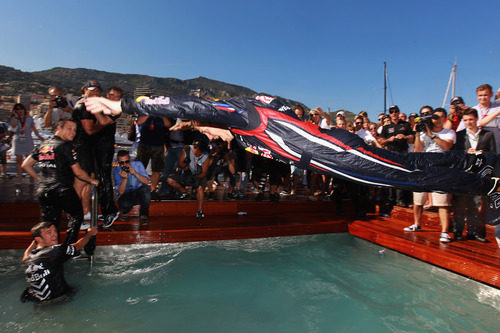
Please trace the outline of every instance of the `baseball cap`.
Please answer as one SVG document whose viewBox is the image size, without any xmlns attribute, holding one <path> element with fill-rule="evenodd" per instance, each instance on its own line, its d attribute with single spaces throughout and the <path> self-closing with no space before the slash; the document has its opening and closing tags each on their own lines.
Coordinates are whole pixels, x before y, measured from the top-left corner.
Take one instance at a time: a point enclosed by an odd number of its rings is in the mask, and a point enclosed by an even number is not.
<svg viewBox="0 0 500 333">
<path fill-rule="evenodd" d="M 458 104 L 456 103 L 461 104 L 465 104 L 465 103 L 462 97 L 458 96 L 454 96 L 456 97 L 453 97 L 450 103 L 451 105 Z"/>
<path fill-rule="evenodd" d="M 389 107 L 389 111 L 394 110 L 398 111 L 399 113 L 400 111 L 400 110 L 398 106 L 397 105 L 393 105 Z"/>
<path fill-rule="evenodd" d="M 97 88 L 101 90 L 101 86 L 99 82 L 95 80 L 91 80 L 86 83 L 85 84 L 82 88 L 82 90 L 85 89 L 93 90 Z"/>
<path fill-rule="evenodd" d="M 341 116 L 345 117 L 345 112 L 343 111 L 339 111 L 336 113 L 336 117 Z"/>
<path fill-rule="evenodd" d="M 417 117 L 418 116 L 417 113 L 410 113 L 409 115 L 409 119 L 411 117 Z"/>
<path fill-rule="evenodd" d="M 319 110 L 316 108 L 312 109 L 309 111 L 310 116 L 312 114 L 320 114 Z"/>
</svg>

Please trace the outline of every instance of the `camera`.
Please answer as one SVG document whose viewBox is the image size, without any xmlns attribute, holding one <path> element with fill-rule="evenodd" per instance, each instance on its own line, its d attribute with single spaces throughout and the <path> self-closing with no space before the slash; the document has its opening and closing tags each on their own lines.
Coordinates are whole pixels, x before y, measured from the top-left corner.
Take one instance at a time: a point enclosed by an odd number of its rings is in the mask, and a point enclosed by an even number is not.
<svg viewBox="0 0 500 333">
<path fill-rule="evenodd" d="M 416 131 L 419 132 L 425 132 L 426 130 L 426 124 L 429 129 L 432 129 L 433 125 L 432 123 L 432 119 L 438 119 L 439 117 L 433 114 L 429 114 L 431 115 L 427 115 L 415 118 L 416 126 Z"/>
<path fill-rule="evenodd" d="M 126 166 L 121 166 L 121 170 L 125 172 L 125 173 L 129 173 L 130 171 L 130 167 Z"/>
<path fill-rule="evenodd" d="M 58 96 L 60 95 L 56 96 L 55 96 L 53 100 L 58 108 L 65 108 L 68 104 L 67 99 L 62 96 Z"/>
</svg>

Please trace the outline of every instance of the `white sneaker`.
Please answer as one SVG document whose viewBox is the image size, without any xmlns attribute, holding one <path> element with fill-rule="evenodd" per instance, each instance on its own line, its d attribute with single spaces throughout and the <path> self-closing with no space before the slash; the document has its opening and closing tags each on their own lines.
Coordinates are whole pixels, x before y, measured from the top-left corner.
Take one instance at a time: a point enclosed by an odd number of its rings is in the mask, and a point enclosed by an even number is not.
<svg viewBox="0 0 500 333">
<path fill-rule="evenodd" d="M 442 242 L 446 243 L 451 242 L 451 239 L 449 235 L 447 234 L 449 233 L 442 232 L 440 236 L 440 242 Z"/>
<path fill-rule="evenodd" d="M 84 220 L 91 220 L 91 213 L 89 212 L 84 215 Z"/>
<path fill-rule="evenodd" d="M 91 227 L 89 222 L 85 222 L 85 221 L 81 224 L 80 229 L 81 230 L 86 230 L 90 228 Z"/>
<path fill-rule="evenodd" d="M 415 224 L 412 225 L 404 228 L 404 231 L 408 231 L 413 232 L 421 231 L 421 227 Z"/>
</svg>

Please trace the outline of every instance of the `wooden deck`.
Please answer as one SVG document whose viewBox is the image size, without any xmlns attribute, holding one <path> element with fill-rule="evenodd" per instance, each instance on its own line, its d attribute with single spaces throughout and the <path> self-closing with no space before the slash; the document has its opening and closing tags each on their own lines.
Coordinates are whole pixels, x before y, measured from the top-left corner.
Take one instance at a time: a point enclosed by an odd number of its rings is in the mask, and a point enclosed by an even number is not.
<svg viewBox="0 0 500 333">
<path fill-rule="evenodd" d="M 403 228 L 412 223 L 412 209 L 395 208 L 391 218 L 381 218 L 371 214 L 367 220 L 352 220 L 347 217 L 354 215 L 351 209 L 346 209 L 346 218 L 335 217 L 334 205 L 330 201 L 285 200 L 278 203 L 245 201 L 206 202 L 203 209 L 208 217 L 200 221 L 195 218 L 196 205 L 195 201 L 178 201 L 152 202 L 150 212 L 150 223 L 146 226 L 140 225 L 137 215 L 129 217 L 127 222 L 118 221 L 109 229 L 100 231 L 97 237 L 99 245 L 135 244 L 216 240 L 284 236 L 345 232 L 432 264 L 495 287 L 500 288 L 500 251 L 493 235 L 493 228 L 488 227 L 487 238 L 489 242 L 485 244 L 470 240 L 455 242 L 444 244 L 439 242 L 439 221 L 436 213 L 424 212 L 423 231 L 416 233 L 404 232 Z M 29 201 L 0 203 L 0 249 L 23 249 L 32 241 L 28 230 L 39 220 L 39 209 L 37 203 Z M 240 216 L 238 212 L 246 212 Z"/>
</svg>

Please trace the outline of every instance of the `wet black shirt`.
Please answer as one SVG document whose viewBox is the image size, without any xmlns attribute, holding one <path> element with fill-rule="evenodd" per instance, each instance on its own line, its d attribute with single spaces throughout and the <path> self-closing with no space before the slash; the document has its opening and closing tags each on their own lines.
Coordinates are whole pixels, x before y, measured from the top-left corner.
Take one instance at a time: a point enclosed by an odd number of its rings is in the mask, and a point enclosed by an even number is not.
<svg viewBox="0 0 500 333">
<path fill-rule="evenodd" d="M 77 163 L 76 154 L 74 151 L 72 143 L 64 140 L 57 136 L 55 136 L 38 145 L 32 152 L 31 157 L 37 162 L 40 169 L 40 185 L 38 191 L 41 193 L 58 188 L 72 188 L 74 181 L 74 174 L 71 167 L 73 164 Z"/>
<path fill-rule="evenodd" d="M 114 138 L 116 130 L 116 123 L 114 122 L 108 125 L 103 128 L 98 132 L 92 135 L 88 135 L 85 131 L 82 125 L 82 120 L 90 120 L 95 123 L 97 123 L 97 119 L 93 114 L 86 110 L 84 103 L 78 103 L 73 110 L 72 117 L 77 125 L 77 132 L 74 141 L 75 146 L 84 145 L 105 144 L 114 145 Z M 120 116 L 113 116 L 112 119 L 115 120 Z"/>
<path fill-rule="evenodd" d="M 64 262 L 77 254 L 76 247 L 66 244 L 61 244 L 53 246 L 33 250 L 26 261 L 27 267 L 25 271 L 27 281 L 29 285 L 28 292 L 32 300 L 40 302 L 44 302 L 61 296 L 67 293 L 71 289 L 65 280 L 64 275 Z"/>
</svg>

